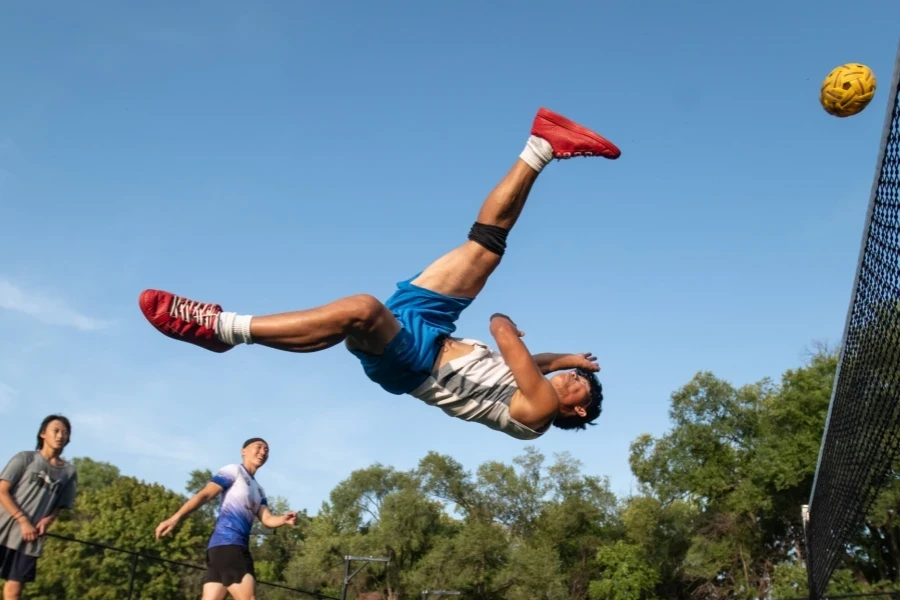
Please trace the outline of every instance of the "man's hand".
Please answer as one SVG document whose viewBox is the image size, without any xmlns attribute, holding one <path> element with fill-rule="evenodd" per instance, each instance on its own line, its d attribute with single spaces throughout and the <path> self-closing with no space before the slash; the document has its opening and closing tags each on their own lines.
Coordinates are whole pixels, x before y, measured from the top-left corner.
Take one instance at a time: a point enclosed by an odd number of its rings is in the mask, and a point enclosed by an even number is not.
<svg viewBox="0 0 900 600">
<path fill-rule="evenodd" d="M 555 372 L 573 369 L 582 369 L 589 372 L 596 372 L 600 370 L 596 357 L 591 353 L 566 354 L 546 353 L 543 353 L 532 356 L 535 362 L 544 375 Z"/>
<path fill-rule="evenodd" d="M 284 524 L 293 526 L 296 524 L 297 516 L 297 512 L 289 511 L 283 515 Z"/>
<path fill-rule="evenodd" d="M 53 517 L 48 515 L 39 521 L 36 527 L 38 536 L 42 537 L 46 534 L 47 530 L 54 520 Z"/>
<path fill-rule="evenodd" d="M 38 537 L 38 532 L 26 517 L 22 516 L 18 521 L 19 526 L 21 531 L 22 537 L 25 542 L 34 542 Z"/>
<path fill-rule="evenodd" d="M 581 353 L 572 355 L 573 368 L 579 368 L 591 372 L 597 372 L 601 370 L 594 355 L 588 352 L 589 353 Z"/>
<path fill-rule="evenodd" d="M 180 518 L 174 516 L 160 523 L 156 529 L 155 536 L 157 540 L 171 533 L 180 522 Z"/>
</svg>

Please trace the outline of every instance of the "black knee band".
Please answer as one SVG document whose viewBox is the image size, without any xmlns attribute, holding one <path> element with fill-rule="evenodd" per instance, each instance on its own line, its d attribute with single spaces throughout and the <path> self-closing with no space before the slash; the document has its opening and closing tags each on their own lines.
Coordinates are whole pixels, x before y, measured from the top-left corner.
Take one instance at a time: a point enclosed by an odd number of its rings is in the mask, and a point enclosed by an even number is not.
<svg viewBox="0 0 900 600">
<path fill-rule="evenodd" d="M 468 239 L 477 243 L 489 251 L 494 253 L 502 257 L 506 248 L 506 240 L 509 230 L 501 227 L 475 222 L 469 232 Z"/>
</svg>

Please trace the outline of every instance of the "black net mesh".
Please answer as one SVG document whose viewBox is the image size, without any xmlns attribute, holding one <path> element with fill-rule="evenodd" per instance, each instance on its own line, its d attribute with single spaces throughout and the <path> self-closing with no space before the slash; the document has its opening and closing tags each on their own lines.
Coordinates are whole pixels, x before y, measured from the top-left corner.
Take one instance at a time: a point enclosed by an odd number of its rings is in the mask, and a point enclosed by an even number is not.
<svg viewBox="0 0 900 600">
<path fill-rule="evenodd" d="M 811 600 L 822 598 L 832 575 L 846 555 L 850 541 L 862 531 L 865 517 L 891 471 L 900 449 L 900 102 L 900 89 L 896 73 L 887 92 L 891 117 L 885 132 L 882 163 L 877 182 L 877 190 L 864 238 L 857 281 L 847 322 L 840 364 L 810 505 L 809 521 L 807 525 L 807 560 Z"/>
</svg>

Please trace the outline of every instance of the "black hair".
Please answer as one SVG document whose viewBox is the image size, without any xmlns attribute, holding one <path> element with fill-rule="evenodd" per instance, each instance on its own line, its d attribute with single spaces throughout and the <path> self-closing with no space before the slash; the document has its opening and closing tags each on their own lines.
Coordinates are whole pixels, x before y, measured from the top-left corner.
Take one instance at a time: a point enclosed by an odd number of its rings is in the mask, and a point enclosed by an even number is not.
<svg viewBox="0 0 900 600">
<path fill-rule="evenodd" d="M 45 441 L 40 436 L 45 433 L 48 426 L 52 421 L 57 420 L 61 422 L 66 427 L 69 437 L 66 442 L 67 446 L 71 437 L 72 428 L 69 419 L 61 415 L 55 415 L 50 415 L 44 418 L 40 426 L 37 436 L 36 450 L 41 450 Z"/>
<path fill-rule="evenodd" d="M 267 447 L 269 445 L 268 444 L 263 438 L 259 437 L 254 437 L 256 438 L 251 438 L 245 441 L 242 447 L 242 449 L 246 448 L 248 446 L 253 443 L 258 442 L 262 442 L 266 444 Z"/>
<path fill-rule="evenodd" d="M 574 371 L 586 379 L 590 386 L 590 402 L 585 409 L 587 414 L 583 417 L 576 415 L 557 415 L 553 422 L 553 426 L 566 430 L 584 430 L 588 425 L 595 426 L 593 422 L 598 418 L 602 411 L 602 403 L 603 399 L 602 386 L 596 374 L 579 368 Z"/>
</svg>

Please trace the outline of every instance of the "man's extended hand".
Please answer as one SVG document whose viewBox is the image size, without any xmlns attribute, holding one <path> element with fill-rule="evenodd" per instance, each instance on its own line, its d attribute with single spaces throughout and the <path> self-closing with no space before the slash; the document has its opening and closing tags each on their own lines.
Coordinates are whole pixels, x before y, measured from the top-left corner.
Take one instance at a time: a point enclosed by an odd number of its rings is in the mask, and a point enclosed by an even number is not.
<svg viewBox="0 0 900 600">
<path fill-rule="evenodd" d="M 572 356 L 573 368 L 579 368 L 591 372 L 597 372 L 601 370 L 593 354 L 588 352 L 588 353 L 573 354 Z"/>
<path fill-rule="evenodd" d="M 296 524 L 297 516 L 297 512 L 289 511 L 283 515 L 284 523 L 285 524 L 293 526 Z"/>
<path fill-rule="evenodd" d="M 157 540 L 169 534 L 176 528 L 180 521 L 179 517 L 173 516 L 159 524 L 155 531 L 155 536 Z"/>
</svg>

